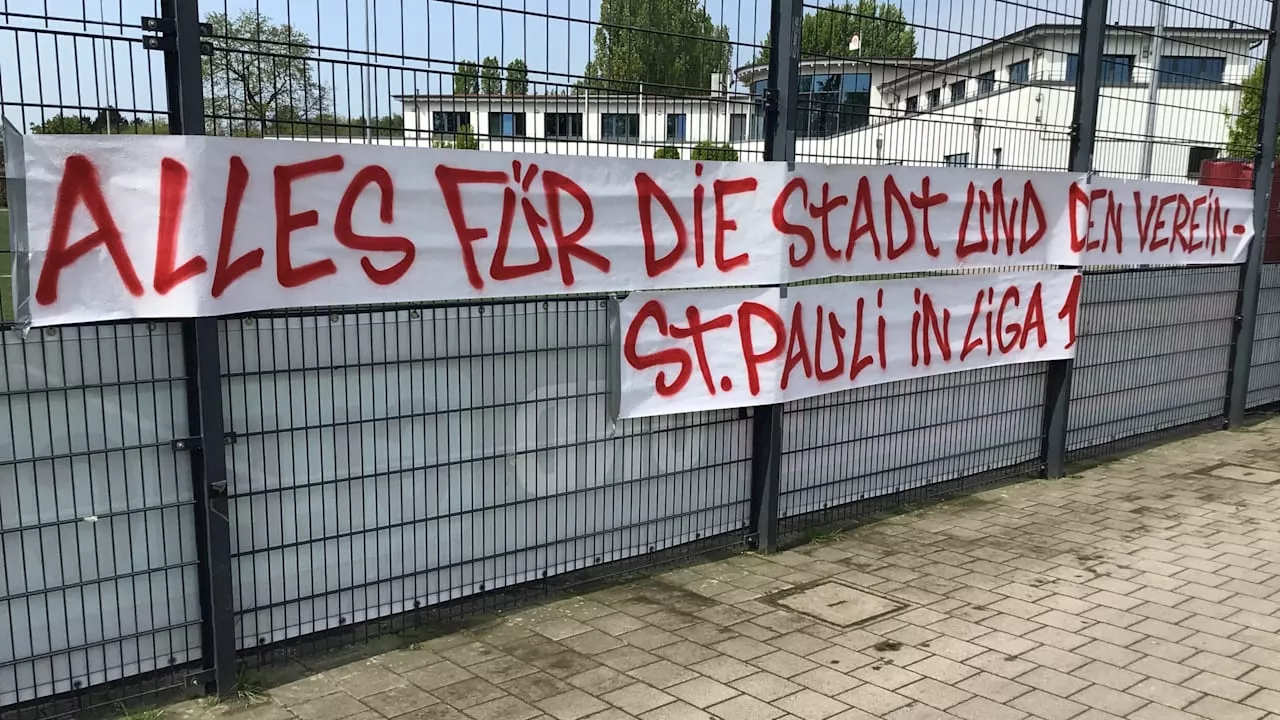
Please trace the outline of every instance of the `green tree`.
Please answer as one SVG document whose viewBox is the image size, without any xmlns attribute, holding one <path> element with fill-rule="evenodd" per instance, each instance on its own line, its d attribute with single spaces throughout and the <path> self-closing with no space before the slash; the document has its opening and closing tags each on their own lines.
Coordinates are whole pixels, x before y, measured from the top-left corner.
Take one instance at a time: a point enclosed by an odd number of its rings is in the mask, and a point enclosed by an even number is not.
<svg viewBox="0 0 1280 720">
<path fill-rule="evenodd" d="M 93 134 L 92 122 L 87 115 L 69 115 L 57 114 L 39 123 L 30 123 L 31 132 L 37 134 Z"/>
<path fill-rule="evenodd" d="M 30 132 L 37 134 L 105 134 L 110 127 L 110 134 L 132 134 L 159 135 L 168 134 L 169 128 L 168 123 L 164 121 L 146 120 L 137 116 L 133 121 L 129 121 L 115 108 L 110 107 L 101 109 L 94 120 L 86 115 L 71 116 L 59 114 L 51 117 L 40 123 L 30 123 Z"/>
<path fill-rule="evenodd" d="M 738 152 L 728 143 L 718 144 L 707 141 L 702 141 L 695 146 L 690 155 L 690 160 L 695 161 L 738 161 Z"/>
<path fill-rule="evenodd" d="M 327 92 L 316 80 L 313 73 L 312 44 L 308 35 L 287 24 L 277 24 L 260 12 L 245 10 L 232 19 L 226 13 L 212 12 L 204 18 L 212 27 L 213 55 L 202 58 L 208 131 L 238 135 L 265 135 L 270 124 L 306 120 L 323 112 L 328 104 Z"/>
<path fill-rule="evenodd" d="M 167 121 L 152 119 L 148 120 L 140 116 L 136 116 L 131 126 L 121 131 L 127 133 L 143 135 L 164 135 L 169 134 L 169 126 Z"/>
<path fill-rule="evenodd" d="M 665 146 L 655 150 L 653 157 L 656 159 L 682 159 L 679 151 L 676 147 L 670 146 Z"/>
<path fill-rule="evenodd" d="M 326 112 L 303 121 L 285 118 L 279 119 L 268 126 L 268 135 L 295 138 L 325 138 L 336 137 L 356 139 L 362 139 L 367 136 L 378 137 L 402 137 L 404 133 L 404 120 L 402 115 L 398 114 L 376 117 L 369 121 L 363 116 L 351 118 Z"/>
<path fill-rule="evenodd" d="M 502 92 L 502 68 L 499 61 L 496 57 L 490 56 L 483 59 L 483 66 L 480 75 L 481 90 L 483 94 L 490 95 L 500 95 Z"/>
<path fill-rule="evenodd" d="M 372 128 L 374 137 L 402 137 L 404 134 L 404 117 L 400 114 L 392 114 L 392 115 L 375 118 L 370 124 Z"/>
<path fill-rule="evenodd" d="M 171 133 L 167 122 L 161 122 L 143 121 L 139 118 L 132 126 L 122 130 L 122 133 L 141 135 L 166 135 Z"/>
<path fill-rule="evenodd" d="M 464 125 L 459 128 L 454 141 L 454 145 L 455 149 L 475 150 L 479 148 L 479 141 L 474 129 L 471 125 Z"/>
<path fill-rule="evenodd" d="M 528 92 L 528 73 L 526 64 L 522 59 L 516 58 L 507 65 L 506 72 L 506 91 L 508 95 L 526 95 Z"/>
<path fill-rule="evenodd" d="M 128 130 L 130 123 L 123 116 L 117 108 L 109 106 L 100 110 L 91 124 L 92 132 L 97 133 L 116 134 Z"/>
<path fill-rule="evenodd" d="M 582 87 L 620 92 L 638 92 L 644 84 L 652 90 L 670 94 L 705 95 L 710 88 L 710 76 L 714 73 L 728 73 L 730 56 L 729 33 L 725 26 L 716 24 L 697 0 L 601 0 L 599 22 L 594 38 L 594 56 L 584 69 Z"/>
<path fill-rule="evenodd" d="M 456 73 L 453 78 L 453 94 L 458 95 L 475 95 L 479 93 L 480 86 L 479 81 L 479 67 L 475 62 L 463 61 L 457 64 Z"/>
<path fill-rule="evenodd" d="M 1229 117 L 1226 153 L 1227 157 L 1253 158 L 1258 140 L 1258 131 L 1262 110 L 1263 80 L 1265 64 L 1260 61 L 1242 84 L 1240 107 L 1237 115 Z"/>
<path fill-rule="evenodd" d="M 322 123 L 326 120 L 332 121 L 335 117 L 328 113 L 317 113 L 310 117 L 305 117 L 292 107 L 283 107 L 276 112 L 269 122 L 256 131 L 252 128 L 247 129 L 247 134 L 253 135 L 258 134 L 265 136 L 297 138 L 304 137 L 322 137 L 333 132 L 326 132 L 327 128 Z M 345 118 L 344 122 L 349 123 Z"/>
<path fill-rule="evenodd" d="M 913 57 L 918 49 L 914 31 L 908 23 L 901 9 L 887 1 L 857 0 L 856 4 L 847 1 L 842 5 L 819 8 L 815 13 L 804 15 L 801 30 L 801 51 L 804 56 L 845 57 L 859 55 L 867 57 Z M 767 33 L 762 49 L 753 62 L 757 64 L 768 63 L 771 39 Z M 848 45 L 855 34 L 859 36 L 861 50 L 851 51 Z"/>
</svg>

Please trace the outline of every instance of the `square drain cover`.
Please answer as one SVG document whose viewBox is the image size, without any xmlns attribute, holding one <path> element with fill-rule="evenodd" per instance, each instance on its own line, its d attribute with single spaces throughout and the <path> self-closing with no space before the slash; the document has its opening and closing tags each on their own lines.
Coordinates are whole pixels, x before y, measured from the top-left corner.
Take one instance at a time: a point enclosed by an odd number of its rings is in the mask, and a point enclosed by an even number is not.
<svg viewBox="0 0 1280 720">
<path fill-rule="evenodd" d="M 1261 469 L 1241 466 L 1225 465 L 1212 470 L 1208 474 L 1217 477 L 1260 484 L 1273 484 L 1280 480 L 1280 473 Z"/>
<path fill-rule="evenodd" d="M 842 627 L 848 627 L 869 621 L 905 608 L 907 604 L 874 595 L 837 582 L 825 582 L 801 591 L 791 593 L 777 600 L 778 604 L 827 623 Z"/>
</svg>

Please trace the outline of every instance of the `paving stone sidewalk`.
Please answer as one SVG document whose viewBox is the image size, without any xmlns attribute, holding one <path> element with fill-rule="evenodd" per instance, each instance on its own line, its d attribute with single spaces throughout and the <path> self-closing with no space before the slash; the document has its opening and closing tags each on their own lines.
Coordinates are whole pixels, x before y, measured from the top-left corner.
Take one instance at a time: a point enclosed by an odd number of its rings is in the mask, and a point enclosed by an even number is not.
<svg viewBox="0 0 1280 720">
<path fill-rule="evenodd" d="M 1280 719 L 1280 486 L 1265 483 L 1280 478 L 1280 418 L 1240 431 L 1212 433 L 1165 445 L 1055 481 L 1032 481 L 991 490 L 895 517 L 771 556 L 748 554 L 676 569 L 631 583 L 502 616 L 469 629 L 370 657 L 348 649 L 352 662 L 332 669 L 334 657 L 300 658 L 301 665 L 268 672 L 303 678 L 267 689 L 267 697 L 249 705 L 190 702 L 166 709 L 165 718 L 244 718 L 248 720 L 532 720 L 701 720 L 837 719 L 1091 720 Z M 830 580 L 906 604 L 906 609 L 852 628 L 823 623 L 775 601 L 782 594 Z M 840 611 L 839 599 L 817 603 Z"/>
</svg>

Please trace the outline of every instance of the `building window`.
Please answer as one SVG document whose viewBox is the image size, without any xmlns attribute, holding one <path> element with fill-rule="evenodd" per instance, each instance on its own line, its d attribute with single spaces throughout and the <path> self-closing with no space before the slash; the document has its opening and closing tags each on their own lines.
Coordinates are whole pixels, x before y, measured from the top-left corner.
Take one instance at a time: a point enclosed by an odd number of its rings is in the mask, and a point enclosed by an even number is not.
<svg viewBox="0 0 1280 720">
<path fill-rule="evenodd" d="M 988 71 L 977 75 L 978 95 L 987 95 L 993 93 L 995 89 L 995 71 Z"/>
<path fill-rule="evenodd" d="M 1201 177 L 1201 169 L 1203 162 L 1216 159 L 1220 153 L 1217 148 L 1194 146 L 1190 148 L 1187 175 L 1188 179 L 1197 180 Z"/>
<path fill-rule="evenodd" d="M 1012 84 L 1025 84 L 1029 82 L 1029 60 L 1022 60 L 1008 66 L 1009 82 Z"/>
<path fill-rule="evenodd" d="M 906 99 L 905 109 L 907 114 L 910 115 L 919 113 L 919 95 L 911 96 Z"/>
<path fill-rule="evenodd" d="M 740 142 L 746 139 L 746 113 L 735 113 L 730 115 L 730 124 L 729 133 L 731 142 Z"/>
<path fill-rule="evenodd" d="M 1101 83 L 1105 85 L 1127 84 L 1132 82 L 1133 56 L 1129 55 L 1116 55 L 1110 54 L 1103 56 L 1101 72 Z M 1070 53 L 1067 57 L 1067 66 L 1065 80 L 1069 82 L 1075 82 L 1078 76 L 1079 64 L 1078 56 Z"/>
<path fill-rule="evenodd" d="M 840 107 L 839 130 L 843 132 L 864 127 L 870 124 L 870 111 L 872 76 L 868 73 L 844 73 L 841 79 L 840 92 Z"/>
<path fill-rule="evenodd" d="M 545 136 L 550 139 L 562 139 L 579 140 L 583 138 L 583 118 L 581 113 L 547 113 L 544 117 L 544 126 Z"/>
<path fill-rule="evenodd" d="M 639 123 L 639 115 L 635 113 L 601 113 L 601 139 L 619 142 L 638 142 L 640 136 Z"/>
<path fill-rule="evenodd" d="M 1106 84 L 1127 84 L 1132 82 L 1133 56 L 1129 55 L 1104 55 L 1101 83 Z"/>
<path fill-rule="evenodd" d="M 439 133 L 457 133 L 461 127 L 471 125 L 470 117 L 470 113 L 465 111 L 434 111 L 432 115 L 432 127 L 434 132 Z"/>
<path fill-rule="evenodd" d="M 802 75 L 799 79 L 799 91 L 801 94 L 808 93 L 818 93 L 837 92 L 841 89 L 842 78 L 842 74 L 816 74 L 814 75 Z"/>
<path fill-rule="evenodd" d="M 1225 67 L 1225 57 L 1162 56 L 1159 63 L 1160 83 L 1170 85 L 1218 84 L 1223 82 Z"/>
<path fill-rule="evenodd" d="M 969 167 L 969 153 L 960 153 L 944 156 L 944 164 L 949 167 Z"/>
<path fill-rule="evenodd" d="M 527 136 L 526 127 L 526 114 L 510 112 L 489 112 L 488 117 L 489 124 L 488 133 L 491 137 L 523 137 Z"/>
<path fill-rule="evenodd" d="M 993 148 L 993 156 L 994 168 L 999 169 L 1003 168 L 1002 161 L 1002 148 Z"/>
<path fill-rule="evenodd" d="M 671 141 L 682 142 L 686 140 L 686 133 L 687 115 L 683 113 L 673 114 L 668 113 L 666 117 L 666 140 Z"/>
<path fill-rule="evenodd" d="M 963 100 L 966 95 L 966 80 L 960 80 L 950 84 L 950 98 L 951 102 L 957 102 Z"/>
<path fill-rule="evenodd" d="M 933 109 L 941 105 L 941 89 L 932 89 L 927 92 L 928 109 Z"/>
<path fill-rule="evenodd" d="M 799 97 L 798 134 L 803 137 L 815 137 L 828 136 L 864 127 L 870 122 L 871 76 L 867 73 L 846 73 L 838 74 L 801 75 L 799 83 Z"/>
</svg>

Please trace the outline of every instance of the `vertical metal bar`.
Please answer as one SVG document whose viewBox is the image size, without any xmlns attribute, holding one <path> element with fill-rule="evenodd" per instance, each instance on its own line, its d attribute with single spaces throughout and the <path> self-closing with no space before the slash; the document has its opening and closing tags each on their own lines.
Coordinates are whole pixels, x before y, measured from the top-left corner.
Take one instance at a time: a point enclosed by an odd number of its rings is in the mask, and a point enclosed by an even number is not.
<svg viewBox="0 0 1280 720">
<path fill-rule="evenodd" d="M 1163 41 L 1168 5 L 1164 2 L 1156 2 L 1156 22 L 1150 47 L 1151 65 L 1146 104 L 1145 140 L 1142 159 L 1142 177 L 1147 180 L 1151 179 L 1156 132 L 1156 125 L 1159 103 L 1161 77 L 1159 71 L 1163 50 Z"/>
<path fill-rule="evenodd" d="M 1243 423 L 1246 407 L 1257 316 L 1262 264 L 1266 241 L 1271 204 L 1271 193 L 1277 145 L 1277 124 L 1280 120 L 1280 71 L 1280 43 L 1276 42 L 1280 29 L 1280 0 L 1273 0 L 1263 85 L 1263 109 L 1259 123 L 1254 165 L 1254 221 L 1255 233 L 1246 263 L 1241 271 L 1241 290 L 1232 349 L 1227 410 L 1228 427 L 1237 427 Z"/>
<path fill-rule="evenodd" d="M 202 656 L 205 669 L 211 671 L 206 690 L 223 698 L 234 693 L 236 681 L 236 658 L 232 585 L 229 514 L 225 455 L 219 342 L 216 318 L 204 317 L 182 321 L 189 431 L 199 439 L 191 453 L 202 626 Z M 174 22 L 174 50 L 166 52 L 165 65 L 171 134 L 200 135 L 205 134 L 203 105 L 199 16 L 196 0 L 162 0 L 161 17 Z"/>
<path fill-rule="evenodd" d="M 1104 0 L 1084 0 L 1078 52 L 1078 65 L 1071 132 L 1069 171 L 1077 173 L 1091 172 L 1096 133 L 1108 2 Z"/>
<path fill-rule="evenodd" d="M 1078 54 L 1078 64 L 1071 131 L 1069 170 L 1076 173 L 1091 173 L 1096 131 L 1108 0 L 1083 0 Z M 1041 458 L 1044 475 L 1049 478 L 1061 477 L 1065 473 L 1069 402 L 1073 360 L 1050 361 L 1047 371 Z"/>
<path fill-rule="evenodd" d="M 765 95 L 765 133 L 764 160 L 794 163 L 795 158 L 798 97 L 797 88 L 799 82 L 801 25 L 803 18 L 803 0 L 771 0 L 770 32 L 771 42 L 767 87 Z"/>
<path fill-rule="evenodd" d="M 753 436 L 750 534 L 754 548 L 765 553 L 778 550 L 779 534 L 780 472 L 782 445 L 783 404 L 758 406 L 754 411 L 752 429 Z M 785 298 L 785 286 L 781 292 Z"/>
<path fill-rule="evenodd" d="M 793 163 L 795 158 L 798 85 L 800 62 L 800 37 L 803 14 L 803 0 L 772 0 L 770 27 L 771 43 L 768 80 L 764 99 L 765 107 L 765 160 Z M 780 466 L 782 443 L 783 404 L 756 407 L 753 416 L 753 432 L 750 534 L 756 549 L 770 553 L 778 548 L 779 520 Z"/>
</svg>

